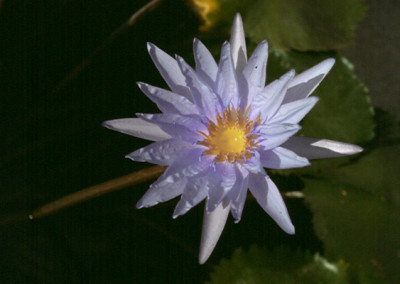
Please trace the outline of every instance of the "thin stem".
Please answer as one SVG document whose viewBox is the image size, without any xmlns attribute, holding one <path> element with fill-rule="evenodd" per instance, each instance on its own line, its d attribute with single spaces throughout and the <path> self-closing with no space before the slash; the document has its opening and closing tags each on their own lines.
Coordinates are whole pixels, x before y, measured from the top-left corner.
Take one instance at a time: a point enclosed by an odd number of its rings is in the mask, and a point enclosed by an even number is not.
<svg viewBox="0 0 400 284">
<path fill-rule="evenodd" d="M 160 4 L 163 0 L 152 0 L 137 11 L 124 23 L 118 28 L 93 51 L 91 55 L 90 55 L 85 59 L 78 65 L 62 80 L 61 80 L 53 90 L 53 92 L 57 92 L 64 88 L 68 83 L 76 77 L 91 63 L 92 59 L 102 52 L 109 44 L 123 32 L 134 25 L 146 12 L 150 11 Z"/>
<path fill-rule="evenodd" d="M 166 167 L 158 166 L 153 166 L 112 180 L 106 182 L 83 189 L 79 191 L 63 197 L 47 204 L 34 210 L 30 216 L 29 214 L 29 219 L 37 219 L 56 212 L 63 209 L 87 200 L 130 186 L 134 185 L 147 180 L 160 176 L 164 171 Z"/>
<path fill-rule="evenodd" d="M 282 195 L 283 197 L 290 198 L 304 198 L 304 193 L 300 191 L 291 191 L 287 192 L 283 192 Z"/>
</svg>

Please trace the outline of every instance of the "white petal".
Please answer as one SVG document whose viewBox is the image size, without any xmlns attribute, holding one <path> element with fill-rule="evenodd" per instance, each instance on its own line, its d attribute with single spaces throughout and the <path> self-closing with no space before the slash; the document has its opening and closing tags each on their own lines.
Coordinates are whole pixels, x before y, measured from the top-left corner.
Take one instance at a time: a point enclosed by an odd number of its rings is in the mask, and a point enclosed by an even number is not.
<svg viewBox="0 0 400 284">
<path fill-rule="evenodd" d="M 329 58 L 296 76 L 294 78 L 290 83 L 288 87 L 288 90 L 283 103 L 285 104 L 308 97 L 315 89 L 324 78 L 333 66 L 335 62 L 334 58 Z"/>
<path fill-rule="evenodd" d="M 157 104 L 158 108 L 163 112 L 176 113 L 180 114 L 185 115 L 199 114 L 195 105 L 186 98 L 185 97 L 169 91 L 143 83 L 139 82 L 138 85 L 142 92 L 146 94 L 147 97 Z"/>
<path fill-rule="evenodd" d="M 207 210 L 205 208 L 204 214 L 202 232 L 200 248 L 199 259 L 199 264 L 204 264 L 207 260 L 211 254 L 217 243 L 225 225 L 230 209 L 231 204 L 227 198 L 224 201 L 220 203 L 216 209 L 212 213 L 207 213 Z"/>
<path fill-rule="evenodd" d="M 264 151 L 260 151 L 260 159 L 263 166 L 267 168 L 276 169 L 280 169 L 297 168 L 306 166 L 310 165 L 308 159 L 299 156 L 294 152 L 290 150 L 286 149 L 282 147 L 278 147 L 272 150 Z"/>
<path fill-rule="evenodd" d="M 152 184 L 149 189 L 145 194 L 138 202 L 135 207 L 139 209 L 141 208 L 145 208 L 153 206 L 161 202 L 164 202 L 174 198 L 181 194 L 182 194 L 186 181 L 185 179 L 177 180 L 177 181 L 171 178 L 167 179 L 163 179 L 161 182 Z"/>
<path fill-rule="evenodd" d="M 238 12 L 235 16 L 231 30 L 231 36 L 230 40 L 231 50 L 233 61 L 234 67 L 236 71 L 238 78 L 247 62 L 247 52 L 246 47 L 245 36 L 242 19 Z"/>
<path fill-rule="evenodd" d="M 187 143 L 182 140 L 174 139 L 165 140 L 156 142 L 135 151 L 127 155 L 126 157 L 134 161 L 145 162 L 161 165 L 169 165 L 179 157 L 181 153 L 191 147 L 191 144 Z"/>
<path fill-rule="evenodd" d="M 251 174 L 250 173 L 249 180 L 249 189 L 260 205 L 274 220 L 286 233 L 290 234 L 294 234 L 295 230 L 293 225 L 291 221 L 287 210 L 280 193 L 276 186 L 268 176 L 267 177 Z"/>
<path fill-rule="evenodd" d="M 196 73 L 181 57 L 177 56 L 178 63 L 180 68 L 186 79 L 186 83 L 189 87 L 191 92 L 192 99 L 198 108 L 198 110 L 210 120 L 215 120 L 216 115 L 219 109 L 219 102 L 217 97 L 211 89 L 202 82 L 198 77 Z"/>
<path fill-rule="evenodd" d="M 263 150 L 267 150 L 272 149 L 280 145 L 288 140 L 292 136 L 302 128 L 296 124 L 279 124 L 277 125 L 272 125 L 270 126 L 266 125 L 262 125 L 257 127 L 257 131 L 261 136 L 264 140 L 261 141 L 260 144 Z"/>
<path fill-rule="evenodd" d="M 153 44 L 149 42 L 147 45 L 148 51 L 154 63 L 162 76 L 166 82 L 173 92 L 184 96 L 188 99 L 191 99 L 189 90 L 186 86 L 185 79 L 175 59 L 174 59 L 166 53 Z"/>
<path fill-rule="evenodd" d="M 176 114 L 165 113 L 163 114 L 144 114 L 138 113 L 137 116 L 151 123 L 157 124 L 161 129 L 170 135 L 175 138 L 179 138 L 186 141 L 191 142 L 196 142 L 205 138 L 197 131 L 207 131 L 207 128 L 197 119 L 187 116 L 183 116 Z"/>
<path fill-rule="evenodd" d="M 216 87 L 216 91 L 222 103 L 224 109 L 228 107 L 228 105 L 233 105 L 235 108 L 238 104 L 239 97 L 238 92 L 238 85 L 234 68 L 231 54 L 230 49 L 230 44 L 227 42 L 225 42 L 222 47 L 221 54 L 217 76 Z"/>
<path fill-rule="evenodd" d="M 289 140 L 285 142 L 282 146 L 293 151 L 300 156 L 305 157 L 309 159 L 314 159 L 331 158 L 344 156 L 356 154 L 361 152 L 364 150 L 360 147 L 349 143 L 347 143 L 325 139 L 304 137 L 300 137 L 292 136 Z"/>
<path fill-rule="evenodd" d="M 133 136 L 152 141 L 157 141 L 169 139 L 172 137 L 165 132 L 158 126 L 156 124 L 145 121 L 139 118 L 125 118 L 123 119 L 118 119 L 106 121 L 102 123 L 102 126 L 119 132 Z"/>
<path fill-rule="evenodd" d="M 194 57 L 196 65 L 196 72 L 201 78 L 204 81 L 210 86 L 214 86 L 216 79 L 217 75 L 218 67 L 213 57 L 210 52 L 201 41 L 195 38 L 193 42 Z"/>
<path fill-rule="evenodd" d="M 282 105 L 276 114 L 272 117 L 268 119 L 268 122 L 272 124 L 286 123 L 291 124 L 296 124 L 300 122 L 304 117 L 315 105 L 319 99 L 318 97 L 309 97 L 304 99 L 298 100 Z"/>
</svg>

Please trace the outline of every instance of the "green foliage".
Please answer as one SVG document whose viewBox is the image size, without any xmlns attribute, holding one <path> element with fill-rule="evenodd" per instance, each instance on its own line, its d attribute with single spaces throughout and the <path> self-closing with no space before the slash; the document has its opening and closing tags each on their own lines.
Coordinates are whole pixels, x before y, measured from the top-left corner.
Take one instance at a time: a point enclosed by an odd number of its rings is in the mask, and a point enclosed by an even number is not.
<svg viewBox="0 0 400 284">
<path fill-rule="evenodd" d="M 252 41 L 257 42 L 267 39 L 272 46 L 285 50 L 314 51 L 320 51 L 333 50 L 343 46 L 349 43 L 353 37 L 357 24 L 361 21 L 365 14 L 366 9 L 361 0 L 338 0 L 334 1 L 300 0 L 296 1 L 290 0 L 251 0 L 247 1 L 237 0 L 219 0 L 215 1 L 219 8 L 207 16 L 213 24 L 214 23 L 213 33 L 222 30 L 226 32 L 228 31 L 234 14 L 239 11 L 242 15 L 245 23 L 246 34 Z"/>
<path fill-rule="evenodd" d="M 356 27 L 359 21 L 364 17 L 365 11 L 365 7 L 360 0 L 354 0 L 350 1 L 346 0 L 329 1 L 307 0 L 294 1 L 292 0 L 270 0 L 266 1 L 260 0 L 253 4 L 245 16 L 245 23 L 247 26 L 247 35 L 255 41 L 260 41 L 266 38 L 270 44 L 283 50 L 316 51 L 331 50 L 336 49 L 345 45 L 352 39 Z"/>
<path fill-rule="evenodd" d="M 347 266 L 342 260 L 336 263 L 331 263 L 317 254 L 312 256 L 299 250 L 292 251 L 284 247 L 280 247 L 272 251 L 254 245 L 250 247 L 249 251 L 245 251 L 241 248 L 236 250 L 233 254 L 232 258 L 228 260 L 222 260 L 211 275 L 211 282 L 208 284 L 229 283 L 253 284 L 272 283 L 327 283 L 337 284 L 342 283 L 348 283 L 346 274 Z"/>
<path fill-rule="evenodd" d="M 393 206 L 379 194 L 375 194 L 346 184 L 340 184 L 325 180 L 305 179 L 305 190 L 306 202 L 314 214 L 313 221 L 316 234 L 323 241 L 327 257 L 334 259 L 343 259 L 350 264 L 353 279 L 357 279 L 357 283 L 389 283 L 399 283 L 399 272 L 398 249 L 400 245 L 400 239 L 397 233 L 397 229 L 400 225 L 400 209 Z"/>
</svg>

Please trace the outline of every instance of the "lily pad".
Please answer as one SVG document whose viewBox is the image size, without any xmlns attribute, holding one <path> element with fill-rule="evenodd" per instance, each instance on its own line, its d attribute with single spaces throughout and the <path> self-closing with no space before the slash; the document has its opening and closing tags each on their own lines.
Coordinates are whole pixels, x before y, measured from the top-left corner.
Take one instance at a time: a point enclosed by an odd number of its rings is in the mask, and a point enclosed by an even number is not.
<svg viewBox="0 0 400 284">
<path fill-rule="evenodd" d="M 238 0 L 200 0 L 192 1 L 204 23 L 202 30 L 214 33 L 218 31 L 229 31 L 229 26 L 235 13 L 240 12 L 243 16 L 247 36 L 253 41 L 258 42 L 267 39 L 272 46 L 285 50 L 312 51 L 324 51 L 337 49 L 344 46 L 350 42 L 354 36 L 357 25 L 364 17 L 366 10 L 362 0 L 343 0 L 331 1 L 301 0 L 297 1 L 287 0 L 271 0 L 267 1 L 261 0 L 242 1 Z"/>
<path fill-rule="evenodd" d="M 342 283 L 348 283 L 346 271 L 347 265 L 342 261 L 335 263 L 329 262 L 318 254 L 311 256 L 311 254 L 303 252 L 299 250 L 293 251 L 283 247 L 278 248 L 272 251 L 254 245 L 250 247 L 249 251 L 245 251 L 241 248 L 236 250 L 233 254 L 232 258 L 228 260 L 221 260 L 219 264 L 211 275 L 211 280 L 208 284 L 229 283 L 246 283 L 259 284 L 266 283 L 267 278 L 269 283 L 327 283 L 337 284 Z"/>
<path fill-rule="evenodd" d="M 307 0 L 294 1 L 290 0 L 276 0 L 264 1 L 260 0 L 255 2 L 246 14 L 245 19 L 248 36 L 253 40 L 257 42 L 266 38 L 272 46 L 287 50 L 312 51 L 320 51 L 337 49 L 344 46 L 350 42 L 354 35 L 357 25 L 364 16 L 366 9 L 361 0 L 345 0 L 329 1 Z"/>
<path fill-rule="evenodd" d="M 400 277 L 400 264 L 399 257 L 400 239 L 399 235 L 400 219 L 400 210 L 382 198 L 380 194 L 376 194 L 344 184 L 336 183 L 324 180 L 305 179 L 305 200 L 314 214 L 313 220 L 315 232 L 324 244 L 326 256 L 332 259 L 343 259 L 350 264 L 350 269 L 352 276 L 356 283 L 399 283 Z"/>
</svg>

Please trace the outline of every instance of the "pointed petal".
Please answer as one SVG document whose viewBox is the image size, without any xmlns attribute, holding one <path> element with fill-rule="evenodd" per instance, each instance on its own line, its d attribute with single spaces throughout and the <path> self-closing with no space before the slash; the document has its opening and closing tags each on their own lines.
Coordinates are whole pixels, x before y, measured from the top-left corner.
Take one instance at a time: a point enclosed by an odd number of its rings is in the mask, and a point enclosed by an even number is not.
<svg viewBox="0 0 400 284">
<path fill-rule="evenodd" d="M 252 158 L 248 160 L 244 163 L 242 165 L 247 171 L 253 173 L 253 174 L 266 175 L 265 171 L 261 164 L 260 157 L 260 153 L 259 155 L 258 151 L 254 151 L 254 154 Z"/>
<path fill-rule="evenodd" d="M 261 136 L 264 140 L 261 141 L 260 144 L 263 150 L 267 150 L 272 149 L 280 145 L 288 140 L 292 136 L 302 128 L 296 124 L 279 124 L 277 125 L 262 125 L 257 127 L 257 131 Z"/>
<path fill-rule="evenodd" d="M 267 177 L 251 174 L 250 173 L 249 180 L 249 189 L 260 205 L 274 220 L 286 233 L 290 234 L 294 234 L 295 230 L 293 225 L 291 221 L 287 210 L 280 193 L 276 186 L 268 176 Z"/>
<path fill-rule="evenodd" d="M 185 151 L 182 151 L 181 155 L 169 166 L 163 174 L 156 182 L 160 182 L 164 179 L 171 177 L 175 180 L 192 177 L 199 174 L 203 172 L 211 166 L 212 158 L 209 156 L 203 156 L 203 148 L 199 147 L 196 148 L 196 145 L 192 145 L 192 147 Z"/>
<path fill-rule="evenodd" d="M 238 223 L 240 221 L 247 194 L 248 182 L 248 171 L 244 169 L 239 165 L 235 165 L 236 176 L 236 180 L 235 184 L 228 194 L 228 196 L 231 201 L 231 213 L 235 219 L 235 223 Z"/>
<path fill-rule="evenodd" d="M 307 158 L 301 157 L 294 152 L 282 147 L 278 147 L 272 150 L 264 151 L 260 151 L 260 159 L 262 164 L 265 168 L 278 169 L 298 168 L 310 165 L 310 164 Z"/>
<path fill-rule="evenodd" d="M 215 85 L 217 74 L 218 68 L 217 64 L 214 59 L 210 52 L 201 41 L 195 38 L 193 42 L 193 46 L 194 56 L 196 67 L 196 72 L 202 80 L 206 83 L 211 87 Z"/>
<path fill-rule="evenodd" d="M 210 167 L 211 159 L 206 157 L 202 157 L 203 149 L 199 148 L 191 148 L 182 152 L 180 157 L 177 158 L 154 183 L 150 186 L 150 190 L 145 195 L 137 204 L 137 208 L 153 206 L 159 202 L 165 201 L 174 197 L 182 193 L 188 179 L 201 173 Z"/>
<path fill-rule="evenodd" d="M 233 61 L 234 67 L 236 71 L 238 78 L 247 62 L 247 52 L 246 48 L 245 35 L 242 19 L 238 12 L 235 16 L 231 30 L 231 36 L 230 40 L 231 50 Z"/>
<path fill-rule="evenodd" d="M 267 41 L 262 41 L 257 47 L 251 56 L 249 60 L 244 68 L 242 73 L 239 79 L 239 84 L 240 92 L 243 97 L 243 101 L 241 103 L 241 107 L 244 108 L 252 104 L 253 98 L 257 96 L 263 89 L 265 85 L 266 75 L 266 67 L 268 55 L 268 45 Z"/>
<path fill-rule="evenodd" d="M 235 108 L 238 104 L 239 95 L 238 94 L 238 85 L 234 68 L 231 54 L 230 49 L 230 44 L 227 42 L 225 42 L 222 47 L 221 54 L 217 76 L 216 87 L 216 91 L 222 103 L 223 109 L 227 108 L 231 103 Z"/>
<path fill-rule="evenodd" d="M 109 129 L 133 136 L 152 141 L 157 141 L 169 139 L 172 137 L 165 132 L 158 126 L 156 124 L 145 121 L 139 118 L 125 118 L 123 119 L 118 119 L 106 121 L 102 123 L 102 127 L 103 126 Z"/>
<path fill-rule="evenodd" d="M 182 72 L 186 78 L 186 82 L 190 89 L 192 98 L 198 109 L 201 113 L 211 120 L 215 120 L 216 115 L 218 111 L 219 102 L 217 97 L 211 89 L 202 82 L 200 80 L 195 72 L 181 57 L 177 56 L 177 59 Z"/>
<path fill-rule="evenodd" d="M 184 214 L 203 200 L 207 197 L 209 189 L 208 184 L 207 176 L 206 177 L 203 173 L 188 179 L 181 198 L 176 207 L 173 214 L 174 219 Z"/>
<path fill-rule="evenodd" d="M 186 141 L 194 143 L 204 138 L 198 131 L 206 132 L 208 128 L 197 119 L 187 116 L 183 116 L 176 114 L 164 113 L 166 114 L 144 114 L 138 113 L 137 116 L 144 120 L 157 125 L 165 132 L 175 138 L 179 138 Z"/>
<path fill-rule="evenodd" d="M 274 124 L 284 123 L 295 124 L 299 123 L 304 117 L 315 105 L 319 99 L 318 97 L 309 97 L 304 99 L 299 100 L 286 104 L 282 105 L 278 111 L 275 116 L 271 117 L 268 121 L 269 123 Z"/>
<path fill-rule="evenodd" d="M 195 105 L 186 98 L 185 97 L 169 91 L 140 82 L 137 84 L 144 94 L 145 93 L 148 98 L 157 104 L 158 108 L 164 113 L 168 112 L 169 113 L 175 113 L 185 115 L 199 114 L 199 113 Z"/>
<path fill-rule="evenodd" d="M 252 54 L 245 67 L 240 78 L 244 78 L 250 85 L 262 88 L 264 88 L 265 84 L 266 76 L 266 70 L 268 55 L 268 43 L 264 40 L 258 45 Z"/>
<path fill-rule="evenodd" d="M 171 178 L 169 179 L 163 179 L 162 182 L 152 184 L 149 189 L 145 194 L 138 202 L 136 205 L 137 209 L 150 207 L 155 205 L 161 202 L 164 202 L 174 198 L 183 193 L 183 189 L 185 185 L 186 181 L 185 179 L 181 179 L 176 181 Z"/>
<path fill-rule="evenodd" d="M 252 113 L 254 113 L 254 116 L 260 115 L 262 123 L 264 122 L 269 118 L 274 116 L 279 109 L 284 99 L 288 84 L 295 74 L 293 69 L 282 76 L 278 79 L 269 84 L 260 92 L 255 96 L 251 104 L 252 108 Z"/>
<path fill-rule="evenodd" d="M 209 188 L 208 197 L 206 204 L 206 209 L 209 213 L 213 211 L 219 205 L 235 184 L 236 178 L 236 172 L 233 166 L 229 163 L 223 162 L 224 163 L 219 163 L 215 165 L 215 167 L 210 169 L 209 173 L 207 174 L 209 183 L 208 184 Z"/>
<path fill-rule="evenodd" d="M 177 139 L 170 139 L 156 142 L 135 151 L 127 155 L 126 157 L 134 161 L 145 162 L 161 165 L 169 165 L 179 157 L 181 153 L 191 147 L 191 144 Z"/>
<path fill-rule="evenodd" d="M 288 87 L 288 90 L 283 103 L 285 104 L 308 97 L 317 87 L 327 74 L 335 63 L 335 59 L 329 58 L 296 76 L 290 83 Z"/>
<path fill-rule="evenodd" d="M 175 59 L 174 59 L 155 45 L 151 43 L 148 43 L 147 46 L 148 51 L 154 63 L 159 71 L 161 75 L 164 79 L 173 92 L 184 96 L 190 100 L 191 98 L 189 89 L 186 87 L 185 78 L 182 73 Z"/>
<path fill-rule="evenodd" d="M 217 243 L 225 225 L 230 209 L 231 204 L 227 198 L 224 201 L 220 203 L 214 211 L 208 214 L 206 208 L 204 213 L 202 233 L 201 240 L 199 258 L 199 263 L 204 264 L 207 260 L 211 254 Z"/>
<path fill-rule="evenodd" d="M 339 157 L 356 154 L 361 152 L 364 150 L 360 147 L 349 143 L 347 143 L 325 139 L 304 137 L 300 137 L 292 136 L 289 140 L 285 142 L 282 146 L 293 151 L 300 156 L 305 157 L 309 159 L 315 159 L 330 158 Z"/>
</svg>

